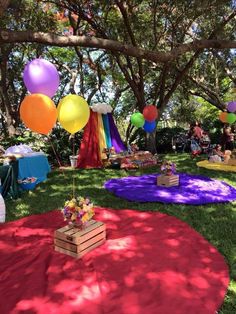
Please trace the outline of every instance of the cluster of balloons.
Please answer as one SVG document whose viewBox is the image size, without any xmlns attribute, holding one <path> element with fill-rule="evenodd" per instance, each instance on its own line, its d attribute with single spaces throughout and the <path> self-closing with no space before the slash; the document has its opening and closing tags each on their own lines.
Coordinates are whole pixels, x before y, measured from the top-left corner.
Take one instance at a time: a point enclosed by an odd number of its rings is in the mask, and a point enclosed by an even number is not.
<svg viewBox="0 0 236 314">
<path fill-rule="evenodd" d="M 49 61 L 39 58 L 31 61 L 26 65 L 23 74 L 23 80 L 27 89 L 31 94 L 26 96 L 22 102 L 20 108 L 20 115 L 21 119 L 28 128 L 35 132 L 46 135 L 50 132 L 58 119 L 58 120 L 64 129 L 73 134 L 83 128 L 88 122 L 90 112 L 88 104 L 81 96 L 73 95 L 68 95 L 61 99 L 57 108 L 51 98 L 55 95 L 59 85 L 59 75 L 55 66 Z"/>
<path fill-rule="evenodd" d="M 139 127 L 143 127 L 143 128 L 146 132 L 150 133 L 155 130 L 156 124 L 156 120 L 158 116 L 158 111 L 155 105 L 146 105 L 144 108 L 143 113 L 137 112 L 131 115 L 131 122 L 134 126 Z"/>
<path fill-rule="evenodd" d="M 231 124 L 235 122 L 236 120 L 236 101 L 232 101 L 230 102 L 229 102 L 227 106 L 227 111 L 229 112 L 221 112 L 219 116 L 220 121 L 222 121 L 224 123 L 229 123 Z"/>
</svg>

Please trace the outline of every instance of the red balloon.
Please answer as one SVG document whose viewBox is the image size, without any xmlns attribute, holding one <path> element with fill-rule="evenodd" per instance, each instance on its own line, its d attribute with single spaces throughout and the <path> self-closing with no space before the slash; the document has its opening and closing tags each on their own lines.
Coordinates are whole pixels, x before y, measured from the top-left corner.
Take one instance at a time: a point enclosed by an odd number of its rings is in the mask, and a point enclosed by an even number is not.
<svg viewBox="0 0 236 314">
<path fill-rule="evenodd" d="M 152 105 L 149 105 L 145 106 L 145 107 L 143 111 L 143 115 L 146 121 L 151 122 L 155 120 L 156 118 L 157 120 L 158 115 L 158 111 L 156 107 L 157 106 Z"/>
</svg>

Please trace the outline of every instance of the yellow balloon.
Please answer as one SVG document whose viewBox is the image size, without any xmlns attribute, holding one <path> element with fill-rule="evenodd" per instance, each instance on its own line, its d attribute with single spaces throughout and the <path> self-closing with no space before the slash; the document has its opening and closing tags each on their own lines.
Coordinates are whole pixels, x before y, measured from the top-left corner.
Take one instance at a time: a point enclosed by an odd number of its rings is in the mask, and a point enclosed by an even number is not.
<svg viewBox="0 0 236 314">
<path fill-rule="evenodd" d="M 90 114 L 90 110 L 88 104 L 84 98 L 80 96 L 70 94 L 61 99 L 57 108 L 58 116 L 58 120 L 64 129 L 68 131 L 69 133 L 73 134 L 77 132 L 83 128 L 87 123 L 89 119 Z"/>
</svg>

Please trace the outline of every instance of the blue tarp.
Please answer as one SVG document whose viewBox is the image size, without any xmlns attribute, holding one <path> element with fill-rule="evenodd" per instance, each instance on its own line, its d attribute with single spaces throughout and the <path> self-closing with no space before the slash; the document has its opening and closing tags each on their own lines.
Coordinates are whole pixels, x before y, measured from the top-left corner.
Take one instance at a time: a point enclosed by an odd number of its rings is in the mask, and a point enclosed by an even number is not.
<svg viewBox="0 0 236 314">
<path fill-rule="evenodd" d="M 26 178 L 33 177 L 37 178 L 37 183 L 39 183 L 46 180 L 47 179 L 47 175 L 51 170 L 47 157 L 44 155 L 40 155 L 38 156 L 33 156 L 20 158 L 18 161 L 19 162 L 18 175 L 18 179 L 22 180 Z"/>
</svg>

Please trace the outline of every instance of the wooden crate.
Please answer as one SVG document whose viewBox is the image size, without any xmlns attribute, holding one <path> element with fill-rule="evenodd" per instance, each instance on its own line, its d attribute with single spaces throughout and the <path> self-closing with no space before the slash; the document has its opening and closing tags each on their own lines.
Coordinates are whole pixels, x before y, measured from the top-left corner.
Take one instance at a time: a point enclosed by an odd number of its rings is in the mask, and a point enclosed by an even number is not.
<svg viewBox="0 0 236 314">
<path fill-rule="evenodd" d="M 229 165 L 236 166 L 236 159 L 229 159 L 228 164 Z"/>
<path fill-rule="evenodd" d="M 90 220 L 87 225 L 83 230 L 68 225 L 59 229 L 55 231 L 54 236 L 55 251 L 63 253 L 69 255 L 73 257 L 80 258 L 85 254 L 89 252 L 98 246 L 104 243 L 106 239 L 106 227 L 104 223 L 93 220 Z"/>
<path fill-rule="evenodd" d="M 174 186 L 178 186 L 179 184 L 179 175 L 173 175 L 169 176 L 161 175 L 157 177 L 157 185 L 160 186 L 168 186 L 166 187 Z"/>
</svg>

